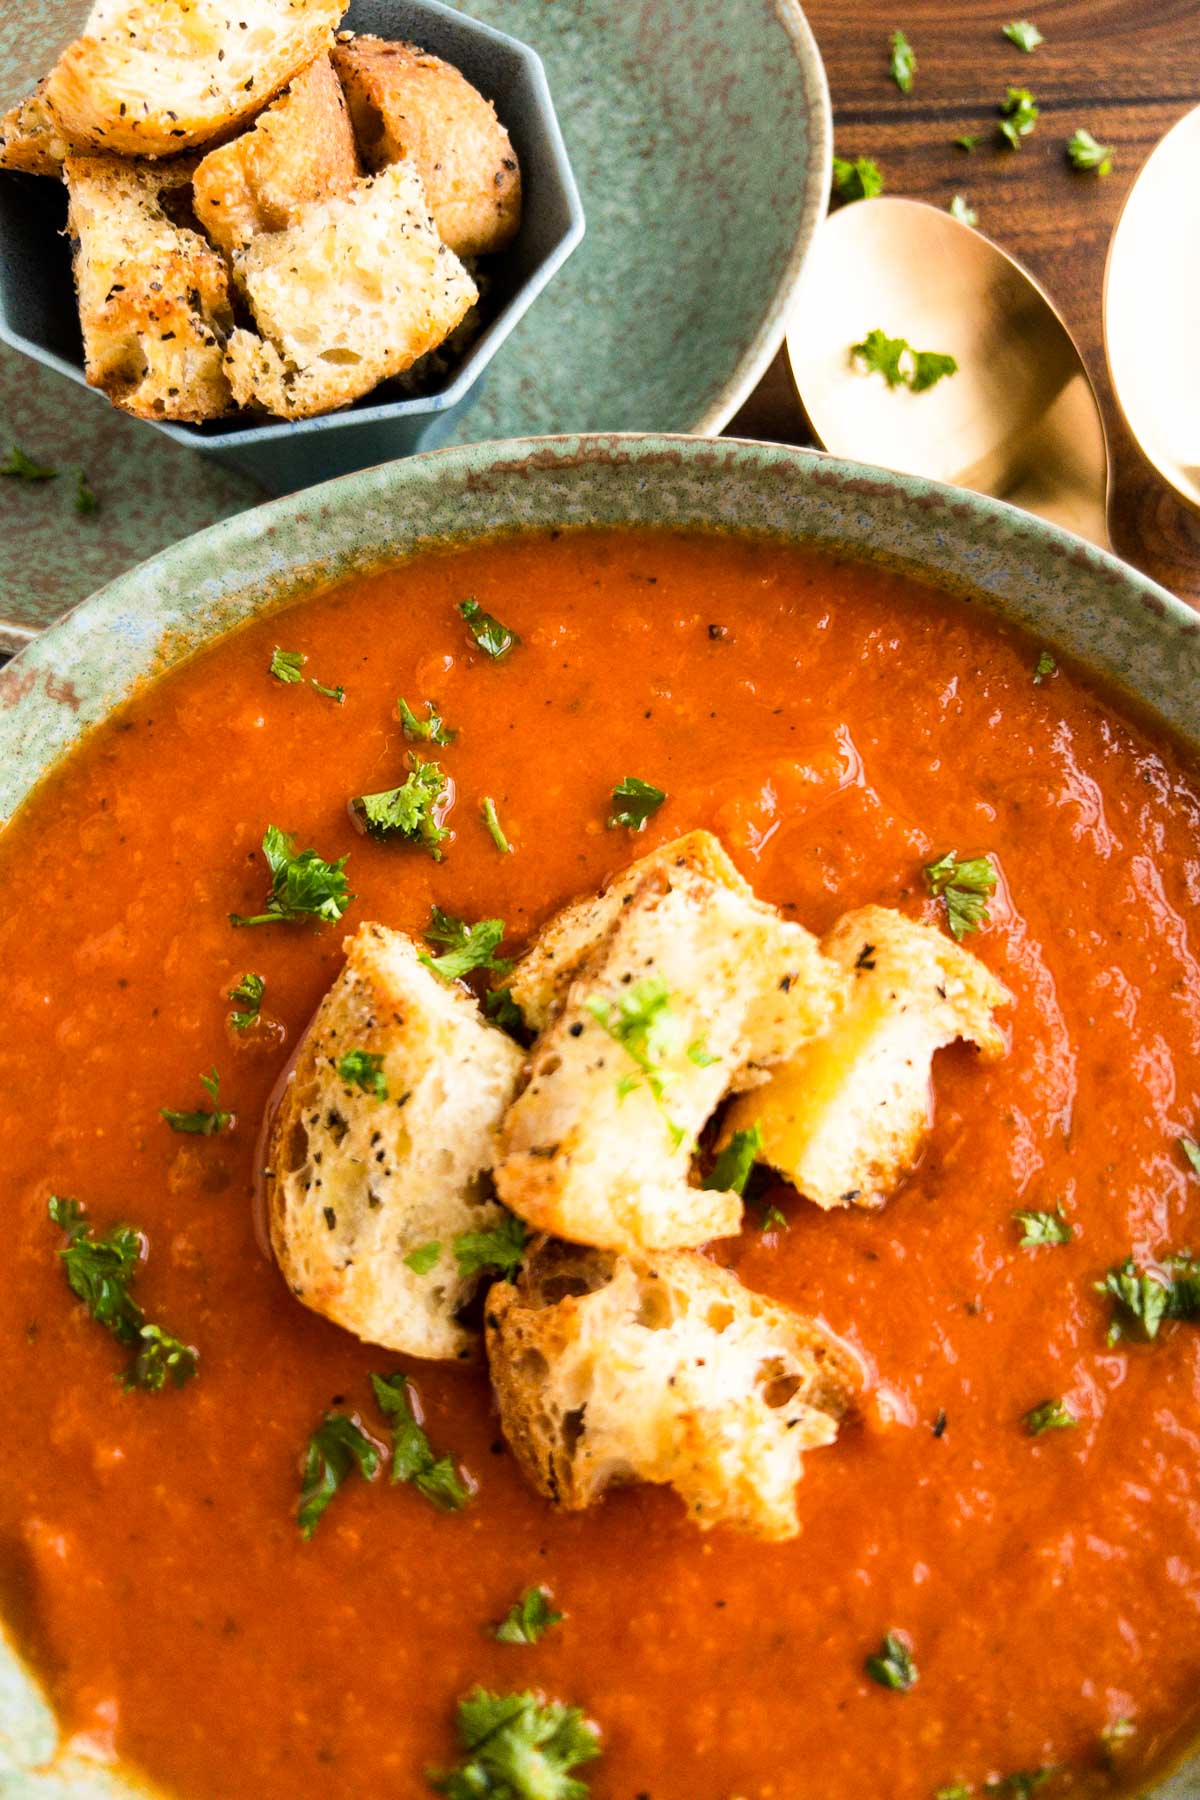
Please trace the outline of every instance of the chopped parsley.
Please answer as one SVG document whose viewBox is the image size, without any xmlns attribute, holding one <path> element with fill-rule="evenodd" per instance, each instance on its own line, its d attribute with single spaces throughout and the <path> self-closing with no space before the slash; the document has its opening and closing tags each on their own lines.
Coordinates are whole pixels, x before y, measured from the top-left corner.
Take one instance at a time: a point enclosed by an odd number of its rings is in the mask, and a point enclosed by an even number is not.
<svg viewBox="0 0 1200 1800">
<path fill-rule="evenodd" d="M 587 1800 L 590 1788 L 570 1771 L 601 1754 L 598 1735 L 581 1710 L 525 1692 L 500 1696 L 478 1687 L 457 1703 L 457 1727 L 462 1753 L 454 1770 L 427 1772 L 431 1787 L 451 1800 L 556 1800 Z"/>
<path fill-rule="evenodd" d="M 642 832 L 649 820 L 660 808 L 666 797 L 665 792 L 635 776 L 625 776 L 612 790 L 612 810 L 606 822 L 609 829 L 625 827 L 634 832 Z"/>
<path fill-rule="evenodd" d="M 213 1137 L 230 1128 L 233 1122 L 233 1115 L 220 1109 L 219 1103 L 220 1079 L 215 1066 L 209 1074 L 200 1076 L 200 1082 L 212 1101 L 212 1108 L 200 1108 L 188 1113 L 160 1107 L 160 1115 L 175 1132 Z"/>
<path fill-rule="evenodd" d="M 48 465 L 40 464 L 15 443 L 11 443 L 7 458 L 0 465 L 0 476 L 17 478 L 22 480 L 40 482 L 58 478 L 58 470 Z"/>
<path fill-rule="evenodd" d="M 507 1212 L 497 1224 L 486 1230 L 458 1233 L 454 1240 L 454 1251 L 460 1274 L 465 1278 L 484 1270 L 494 1270 L 507 1278 L 513 1274 L 524 1258 L 528 1235 L 523 1221 Z"/>
<path fill-rule="evenodd" d="M 403 696 L 397 699 L 397 711 L 402 724 L 404 737 L 411 741 L 427 741 L 443 747 L 452 744 L 457 736 L 457 732 L 446 727 L 443 718 L 435 709 L 435 703 L 428 700 L 424 702 L 428 715 L 426 720 L 419 720 Z"/>
<path fill-rule="evenodd" d="M 1057 671 L 1057 664 L 1055 658 L 1048 651 L 1044 650 L 1039 653 L 1034 671 L 1033 680 L 1035 685 L 1040 685 Z"/>
<path fill-rule="evenodd" d="M 521 642 L 519 636 L 482 609 L 472 596 L 459 604 L 458 611 L 464 620 L 477 647 L 493 660 L 500 660 Z"/>
<path fill-rule="evenodd" d="M 664 1107 L 667 1089 L 675 1077 L 663 1065 L 665 1059 L 676 1050 L 678 1042 L 677 1022 L 672 1012 L 669 991 L 661 977 L 646 977 L 624 990 L 615 1004 L 595 997 L 586 1001 L 586 1009 L 601 1027 L 625 1052 L 640 1071 L 646 1086 L 659 1106 Z M 627 1075 L 618 1080 L 618 1095 L 623 1098 L 642 1084 L 637 1076 Z M 668 1118 L 667 1123 L 676 1147 L 683 1141 L 683 1131 Z"/>
<path fill-rule="evenodd" d="M 369 1052 L 362 1048 L 354 1048 L 342 1054 L 337 1063 L 337 1072 L 340 1079 L 349 1086 L 356 1086 L 365 1093 L 372 1094 L 380 1101 L 386 1101 L 389 1097 L 389 1088 L 383 1069 L 383 1054 Z"/>
<path fill-rule="evenodd" d="M 877 1684 L 896 1692 L 909 1692 L 919 1680 L 919 1673 L 911 1652 L 911 1645 L 904 1635 L 894 1630 L 886 1634 L 879 1652 L 866 1658 L 864 1665 L 865 1671 Z"/>
<path fill-rule="evenodd" d="M 361 822 L 370 836 L 379 839 L 397 838 L 405 842 L 422 845 L 436 862 L 442 860 L 441 843 L 451 834 L 441 822 L 448 800 L 449 779 L 438 763 L 421 759 L 410 752 L 410 772 L 403 783 L 391 789 L 355 797 L 350 803 L 351 811 Z"/>
<path fill-rule="evenodd" d="M 835 156 L 833 160 L 833 186 L 840 199 L 847 203 L 879 196 L 884 190 L 884 181 L 879 167 L 872 159 L 862 156 L 851 161 Z"/>
<path fill-rule="evenodd" d="M 1200 1146 L 1191 1137 L 1185 1136 L 1179 1139 L 1181 1149 L 1193 1171 L 1200 1176 Z"/>
<path fill-rule="evenodd" d="M 265 990 L 265 978 L 259 974 L 250 972 L 240 976 L 235 986 L 226 993 L 226 998 L 238 1004 L 230 1016 L 230 1023 L 236 1031 L 243 1032 L 249 1029 L 259 1021 L 262 1001 Z"/>
<path fill-rule="evenodd" d="M 954 194 L 948 209 L 952 217 L 970 228 L 975 228 L 978 224 L 978 214 L 962 194 Z"/>
<path fill-rule="evenodd" d="M 424 1276 L 431 1272 L 440 1259 L 442 1247 L 439 1241 L 431 1241 L 412 1251 L 403 1259 L 407 1267 L 419 1276 Z"/>
<path fill-rule="evenodd" d="M 494 800 L 489 796 L 485 796 L 481 810 L 484 824 L 500 854 L 511 854 L 511 847 L 500 824 Z"/>
<path fill-rule="evenodd" d="M 915 53 L 904 32 L 898 28 L 892 34 L 890 44 L 890 57 L 889 72 L 901 92 L 906 95 L 911 94 L 918 65 Z"/>
<path fill-rule="evenodd" d="M 511 961 L 496 957 L 494 953 L 505 935 L 504 921 L 497 919 L 484 919 L 468 927 L 463 920 L 447 914 L 435 905 L 432 910 L 431 922 L 423 935 L 430 944 L 446 946 L 442 954 L 437 956 L 421 953 L 420 961 L 447 982 L 461 979 L 473 970 L 483 969 L 505 974 L 512 967 Z"/>
<path fill-rule="evenodd" d="M 460 1476 L 452 1458 L 437 1458 L 409 1400 L 409 1378 L 398 1371 L 387 1378 L 372 1374 L 371 1381 L 377 1402 L 390 1423 L 393 1436 L 391 1480 L 395 1483 L 410 1483 L 437 1508 L 444 1511 L 460 1511 L 468 1504 L 470 1493 Z"/>
<path fill-rule="evenodd" d="M 525 1590 L 520 1597 L 511 1607 L 503 1620 L 493 1628 L 492 1634 L 497 1641 L 508 1644 L 534 1645 L 554 1626 L 562 1622 L 564 1615 L 552 1608 L 550 1592 L 542 1587 L 532 1587 Z"/>
<path fill-rule="evenodd" d="M 996 887 L 996 871 L 988 855 L 958 861 L 956 851 L 951 851 L 923 867 L 930 893 L 944 901 L 948 928 L 956 941 L 988 924 L 990 920 L 986 900 Z"/>
<path fill-rule="evenodd" d="M 1073 1230 L 1060 1204 L 1054 1212 L 1023 1210 L 1014 1211 L 1013 1218 L 1022 1228 L 1021 1247 L 1026 1248 L 1063 1245 L 1069 1243 L 1073 1236 Z"/>
<path fill-rule="evenodd" d="M 998 129 L 1002 138 L 1014 150 L 1020 147 L 1021 140 L 1031 134 L 1039 116 L 1039 109 L 1029 89 L 1009 86 L 999 109 L 1001 117 Z"/>
<path fill-rule="evenodd" d="M 1037 27 L 1028 21 L 1014 21 L 1002 26 L 1003 35 L 1025 53 L 1031 53 L 1045 41 L 1043 35 Z"/>
<path fill-rule="evenodd" d="M 1057 1766 L 1044 1766 L 1035 1770 L 1017 1772 L 986 1782 L 983 1792 L 990 1800 L 1032 1800 L 1032 1796 L 1048 1783 L 1058 1771 Z"/>
<path fill-rule="evenodd" d="M 76 470 L 76 486 L 73 504 L 75 512 L 81 515 L 88 515 L 97 511 L 99 503 L 97 496 L 91 487 L 85 470 L 81 467 Z"/>
<path fill-rule="evenodd" d="M 1077 128 L 1068 141 L 1066 151 L 1069 161 L 1076 170 L 1093 172 L 1100 176 L 1107 176 L 1111 171 L 1113 164 L 1113 147 L 1101 145 L 1086 128 Z"/>
<path fill-rule="evenodd" d="M 869 331 L 864 340 L 851 346 L 850 357 L 852 362 L 860 361 L 868 373 L 877 372 L 884 376 L 889 388 L 904 386 L 914 393 L 926 391 L 942 379 L 957 373 L 958 364 L 951 354 L 928 351 L 915 351 L 905 338 L 891 337 L 878 327 Z"/>
<path fill-rule="evenodd" d="M 120 1223 L 98 1238 L 84 1208 L 75 1200 L 51 1196 L 48 1206 L 49 1219 L 65 1233 L 68 1241 L 60 1252 L 69 1288 L 86 1307 L 91 1317 L 121 1344 L 136 1351 L 121 1380 L 127 1390 L 161 1391 L 168 1379 L 178 1388 L 197 1373 L 198 1351 L 148 1321 L 129 1290 L 145 1254 L 145 1239 L 135 1228 Z"/>
<path fill-rule="evenodd" d="M 321 683 L 314 678 L 310 678 L 310 685 L 319 693 L 334 700 L 336 704 L 343 705 L 345 696 L 345 689 L 343 685 L 327 686 Z"/>
<path fill-rule="evenodd" d="M 748 1129 L 735 1131 L 726 1145 L 722 1148 L 710 1173 L 703 1183 L 704 1189 L 736 1192 L 740 1195 L 744 1195 L 747 1182 L 762 1147 L 762 1134 L 757 1122 Z M 768 1229 L 765 1219 L 762 1228 Z"/>
<path fill-rule="evenodd" d="M 934 1800 L 973 1800 L 973 1789 L 964 1783 L 956 1782 L 950 1785 L 939 1788 L 934 1796 Z"/>
<path fill-rule="evenodd" d="M 305 917 L 327 922 L 337 922 L 355 897 L 349 890 L 344 871 L 345 855 L 335 863 L 326 862 L 311 848 L 297 854 L 293 837 L 271 823 L 264 834 L 262 848 L 272 875 L 271 888 L 262 913 L 248 917 L 230 913 L 230 922 L 236 926 L 250 926 L 278 922 L 289 922 Z"/>
<path fill-rule="evenodd" d="M 1142 1268 L 1130 1257 L 1107 1273 L 1103 1281 L 1096 1284 L 1096 1290 L 1113 1300 L 1113 1312 L 1107 1339 L 1110 1346 L 1132 1336 L 1153 1342 L 1165 1320 L 1192 1322 L 1200 1320 L 1200 1259 L 1186 1251 L 1166 1258 L 1153 1269 Z"/>
<path fill-rule="evenodd" d="M 1022 1421 L 1029 1436 L 1038 1436 L 1048 1431 L 1072 1429 L 1078 1425 L 1078 1420 L 1062 1400 L 1049 1399 L 1028 1412 Z"/>
<path fill-rule="evenodd" d="M 524 1030 L 524 1019 L 520 1009 L 513 999 L 511 987 L 505 986 L 500 988 L 491 990 L 485 994 L 483 1004 L 488 1017 L 500 1028 L 510 1033 Z"/>
<path fill-rule="evenodd" d="M 270 674 L 284 684 L 295 684 L 303 680 L 302 671 L 306 658 L 304 653 L 297 651 L 286 651 L 276 644 L 273 650 L 269 670 Z"/>
<path fill-rule="evenodd" d="M 1110 1767 L 1116 1764 L 1123 1746 L 1136 1736 L 1137 1728 L 1133 1721 L 1127 1717 L 1119 1717 L 1103 1727 L 1099 1735 L 1102 1754 Z"/>
<path fill-rule="evenodd" d="M 764 1209 L 760 1222 L 760 1229 L 765 1234 L 772 1231 L 789 1229 L 787 1218 L 777 1206 L 770 1204 Z"/>
<path fill-rule="evenodd" d="M 364 1431 L 356 1418 L 331 1410 L 310 1438 L 302 1469 L 302 1484 L 297 1520 L 305 1541 L 311 1538 L 322 1516 L 343 1483 L 356 1468 L 366 1481 L 375 1481 L 380 1469 L 381 1458 L 378 1446 Z"/>
<path fill-rule="evenodd" d="M 973 152 L 980 140 L 978 134 L 964 134 L 954 139 L 954 146 L 968 153 Z"/>
</svg>

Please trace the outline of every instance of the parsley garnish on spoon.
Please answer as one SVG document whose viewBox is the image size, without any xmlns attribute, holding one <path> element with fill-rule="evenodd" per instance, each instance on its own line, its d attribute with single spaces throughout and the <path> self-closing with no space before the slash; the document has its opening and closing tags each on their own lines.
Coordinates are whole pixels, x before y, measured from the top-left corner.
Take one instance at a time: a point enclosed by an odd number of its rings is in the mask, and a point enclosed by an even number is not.
<svg viewBox="0 0 1200 1800">
<path fill-rule="evenodd" d="M 942 379 L 958 372 L 957 360 L 948 353 L 914 350 L 905 338 L 891 337 L 880 328 L 869 331 L 864 340 L 850 347 L 851 362 L 861 362 L 867 371 L 881 373 L 890 388 L 905 386 L 915 393 L 926 391 Z"/>
<path fill-rule="evenodd" d="M 308 917 L 324 922 L 335 922 L 341 918 L 354 895 L 350 892 L 344 872 L 346 856 L 331 864 L 320 857 L 313 848 L 296 853 L 294 838 L 271 823 L 265 833 L 261 846 L 273 878 L 263 913 L 251 916 L 229 913 L 230 923 L 236 926 L 249 926 L 280 922 L 289 922 Z"/>
</svg>

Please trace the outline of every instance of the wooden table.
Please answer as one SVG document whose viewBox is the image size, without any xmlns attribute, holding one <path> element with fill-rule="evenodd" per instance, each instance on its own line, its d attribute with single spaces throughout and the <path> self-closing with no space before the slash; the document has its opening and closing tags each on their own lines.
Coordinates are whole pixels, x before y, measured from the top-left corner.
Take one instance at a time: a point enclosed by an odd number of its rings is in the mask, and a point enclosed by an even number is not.
<svg viewBox="0 0 1200 1800">
<path fill-rule="evenodd" d="M 1200 4 L 1195 0 L 899 0 L 885 8 L 855 0 L 804 0 L 825 61 L 833 100 L 836 149 L 843 156 L 871 155 L 881 167 L 888 191 L 945 207 L 955 193 L 963 193 L 978 212 L 980 229 L 1026 265 L 1056 301 L 1081 349 L 1102 404 L 1115 477 L 1114 535 L 1120 553 L 1177 593 L 1200 606 L 1200 518 L 1175 499 L 1134 447 L 1113 397 L 1102 344 L 1101 297 L 1107 247 L 1128 187 L 1153 146 L 1200 98 Z M 803 442 L 806 432 L 781 354 L 729 428 L 731 434 Z M 1009 83 L 1031 89 L 1042 111 L 1037 128 L 1016 153 L 990 146 L 998 103 Z M 1106 179 L 1074 172 L 1066 162 L 1063 143 L 1081 124 L 1116 151 L 1114 171 Z M 890 32 L 903 27 L 920 63 L 912 95 L 902 96 L 888 73 Z M 1031 19 L 1044 34 L 1045 43 L 1028 55 L 1003 39 L 1000 26 L 1012 19 Z M 984 139 L 971 155 L 954 147 L 955 136 L 978 132 Z"/>
</svg>

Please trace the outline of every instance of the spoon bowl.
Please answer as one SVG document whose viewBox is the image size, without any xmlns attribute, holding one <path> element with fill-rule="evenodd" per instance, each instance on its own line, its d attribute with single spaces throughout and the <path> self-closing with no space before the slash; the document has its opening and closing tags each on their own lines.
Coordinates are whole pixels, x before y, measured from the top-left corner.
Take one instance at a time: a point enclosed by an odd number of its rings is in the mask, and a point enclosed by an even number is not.
<svg viewBox="0 0 1200 1800">
<path fill-rule="evenodd" d="M 1192 507 L 1200 508 L 1200 341 L 1195 325 L 1196 296 L 1200 282 L 1200 110 L 1190 111 L 1156 146 L 1132 185 L 1111 242 L 1105 280 L 1104 309 L 1105 341 L 1113 389 L 1132 434 L 1155 471 Z"/>
<path fill-rule="evenodd" d="M 798 398 L 818 443 L 834 454 L 961 486 L 1010 502 L 1107 547 L 1108 454 L 1099 404 L 1074 341 L 1044 291 L 1018 264 L 976 230 L 925 203 L 886 196 L 849 205 L 830 217 L 818 234 L 789 318 L 786 350 Z M 948 352 L 957 360 L 957 372 L 919 394 L 869 371 L 850 352 L 874 327 L 907 340 L 914 350 Z"/>
</svg>

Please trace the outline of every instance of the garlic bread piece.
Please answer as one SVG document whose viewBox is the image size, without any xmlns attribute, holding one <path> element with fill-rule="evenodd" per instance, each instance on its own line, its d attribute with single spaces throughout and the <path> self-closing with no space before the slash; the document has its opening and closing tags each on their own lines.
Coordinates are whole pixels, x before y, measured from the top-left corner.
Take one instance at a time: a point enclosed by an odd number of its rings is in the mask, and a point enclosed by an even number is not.
<svg viewBox="0 0 1200 1800">
<path fill-rule="evenodd" d="M 462 1276 L 453 1249 L 457 1234 L 492 1229 L 505 1219 L 483 1179 L 493 1159 L 493 1128 L 512 1098 L 523 1059 L 518 1045 L 484 1021 L 473 998 L 424 967 L 411 940 L 378 924 L 367 924 L 346 942 L 347 963 L 312 1020 L 272 1126 L 267 1151 L 266 1193 L 271 1240 L 279 1266 L 294 1294 L 306 1305 L 367 1341 L 423 1358 L 456 1359 L 472 1354 L 473 1338 L 456 1316 L 478 1287 L 479 1275 Z"/>
<path fill-rule="evenodd" d="M 821 1323 L 747 1290 L 733 1274 L 690 1252 L 631 1258 L 551 1244 L 526 1264 L 518 1285 L 499 1283 L 489 1291 L 485 1309 L 487 1352 L 504 1433 L 528 1479 L 557 1506 L 573 1512 L 595 1503 L 610 1485 L 640 1481 L 673 1486 L 702 1530 L 722 1522 L 765 1539 L 794 1538 L 799 1529 L 794 1492 L 805 1452 L 831 1443 L 865 1382 L 857 1355 Z"/>
<path fill-rule="evenodd" d="M 202 157 L 193 177 L 193 199 L 196 215 L 214 243 L 228 254 L 246 245 L 257 233 L 281 230 L 294 221 L 304 205 L 349 191 L 359 177 L 358 157 L 342 91 L 328 55 L 322 55 L 301 72 L 244 133 Z"/>
<path fill-rule="evenodd" d="M 255 113 L 329 45 L 342 8 L 341 0 L 95 0 L 80 38 L 66 47 L 45 83 L 45 100 L 74 146 L 145 157 L 172 155 L 231 131 Z"/>
<path fill-rule="evenodd" d="M 842 916 L 821 943 L 822 952 L 843 972 L 843 1001 L 827 1032 L 805 1044 L 752 1095 L 736 1100 L 725 1119 L 726 1134 L 758 1124 L 762 1135 L 761 1157 L 820 1207 L 880 1206 L 912 1167 L 929 1126 L 932 1064 L 936 1050 L 961 1038 L 974 1043 L 987 1062 L 1003 1056 L 1006 1042 L 992 1012 L 1012 1000 L 1007 990 L 980 961 L 937 931 L 886 908 L 869 906 Z"/>
<path fill-rule="evenodd" d="M 504 249 L 516 234 L 521 218 L 521 176 L 514 148 L 492 105 L 450 64 L 412 44 L 361 35 L 335 48 L 334 59 L 349 102 L 354 128 L 368 166 L 375 170 L 404 159 L 412 160 L 421 175 L 429 207 L 443 241 L 461 258 L 485 255 Z"/>
<path fill-rule="evenodd" d="M 572 981 L 531 1053 L 530 1079 L 502 1123 L 495 1179 L 503 1203 L 535 1228 L 579 1243 L 626 1251 L 696 1245 L 737 1231 L 743 1209 L 738 1194 L 691 1187 L 688 1173 L 697 1135 L 727 1092 L 757 1083 L 766 1064 L 788 1056 L 828 1022 L 835 992 L 834 975 L 811 935 L 757 900 L 738 876 L 730 883 L 705 844 L 698 854 L 651 858 L 629 890 L 620 886 L 613 922 Z"/>
<path fill-rule="evenodd" d="M 74 269 L 88 383 L 104 390 L 115 404 L 138 417 L 196 421 L 227 411 L 232 395 L 223 368 L 224 342 L 233 322 L 225 263 L 199 233 L 173 221 L 162 203 L 172 190 L 185 189 L 191 174 L 190 162 L 139 165 L 109 156 L 69 156 L 63 165 L 69 200 L 68 231 L 74 245 Z"/>
<path fill-rule="evenodd" d="M 447 336 L 478 297 L 475 285 L 455 255 L 440 240 L 428 213 L 418 174 L 411 163 L 397 163 L 376 176 L 362 179 L 343 195 L 305 206 L 287 229 L 255 236 L 234 258 L 234 276 L 252 310 L 259 335 L 239 328 L 230 338 L 225 366 L 239 405 L 257 405 L 284 418 L 305 417 L 343 406 L 405 369 Z"/>
<path fill-rule="evenodd" d="M 57 122 L 44 102 L 44 81 L 24 100 L 19 102 L 0 118 L 0 167 L 61 179 L 63 162 L 71 148 Z"/>
</svg>

